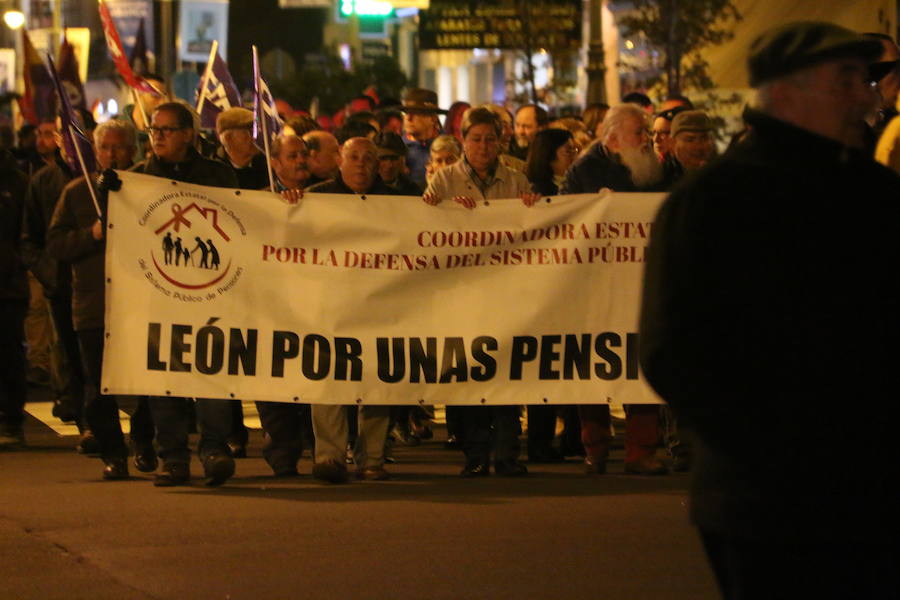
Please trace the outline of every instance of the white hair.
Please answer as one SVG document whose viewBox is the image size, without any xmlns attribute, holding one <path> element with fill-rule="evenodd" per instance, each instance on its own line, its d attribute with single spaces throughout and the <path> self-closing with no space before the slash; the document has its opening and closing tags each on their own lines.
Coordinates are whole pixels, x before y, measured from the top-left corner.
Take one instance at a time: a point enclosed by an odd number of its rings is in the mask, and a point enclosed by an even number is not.
<svg viewBox="0 0 900 600">
<path fill-rule="evenodd" d="M 636 104 L 625 103 L 611 107 L 603 120 L 599 138 L 605 146 L 608 142 L 609 138 L 623 127 L 629 119 L 636 118 L 644 122 L 646 121 L 646 112 Z"/>
<path fill-rule="evenodd" d="M 94 130 L 93 134 L 95 146 L 99 146 L 103 137 L 107 132 L 114 131 L 121 132 L 125 137 L 128 147 L 132 148 L 136 148 L 136 131 L 134 127 L 130 122 L 118 119 L 110 119 L 98 125 Z"/>
</svg>

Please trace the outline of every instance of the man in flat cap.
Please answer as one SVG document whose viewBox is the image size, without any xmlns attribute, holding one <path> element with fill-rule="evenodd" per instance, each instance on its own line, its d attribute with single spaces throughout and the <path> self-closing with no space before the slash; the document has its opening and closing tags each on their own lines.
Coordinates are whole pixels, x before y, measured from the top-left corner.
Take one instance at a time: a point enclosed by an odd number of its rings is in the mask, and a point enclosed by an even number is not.
<svg viewBox="0 0 900 600">
<path fill-rule="evenodd" d="M 704 166 L 713 158 L 715 147 L 713 135 L 715 128 L 713 122 L 705 112 L 699 110 L 683 111 L 676 115 L 672 121 L 670 133 L 671 138 L 669 143 L 671 151 L 671 158 L 680 175 L 697 170 Z"/>
<path fill-rule="evenodd" d="M 407 147 L 400 135 L 392 132 L 380 132 L 375 136 L 374 141 L 377 149 L 378 169 L 382 181 L 395 190 L 396 195 L 421 196 L 423 189 L 408 177 L 408 168 L 405 162 Z"/>
<path fill-rule="evenodd" d="M 899 412 L 893 377 L 898 361 L 900 299 L 892 282 L 900 257 L 900 205 L 897 201 L 899 178 L 858 149 L 861 121 L 875 99 L 867 66 L 881 51 L 881 43 L 829 23 L 790 23 L 761 35 L 750 48 L 750 83 L 759 90 L 758 105 L 744 114 L 751 131 L 742 142 L 674 189 L 657 216 L 647 262 L 641 320 L 641 364 L 648 381 L 695 432 L 691 510 L 724 598 L 899 598 L 900 479 L 896 473 L 900 452 L 895 438 Z"/>
<path fill-rule="evenodd" d="M 403 126 L 407 149 L 406 162 L 409 169 L 409 177 L 418 185 L 424 189 L 426 182 L 425 168 L 429 158 L 431 142 L 441 133 L 441 129 L 438 114 L 447 114 L 447 111 L 438 107 L 438 97 L 434 91 L 422 88 L 411 88 L 404 94 L 400 110 L 404 113 Z"/>
<path fill-rule="evenodd" d="M 256 146 L 252 136 L 253 114 L 250 110 L 239 107 L 233 107 L 220 113 L 216 122 L 217 134 L 225 154 L 220 159 L 234 169 L 241 189 L 257 190 L 269 186 L 269 175 L 265 156 Z"/>
</svg>

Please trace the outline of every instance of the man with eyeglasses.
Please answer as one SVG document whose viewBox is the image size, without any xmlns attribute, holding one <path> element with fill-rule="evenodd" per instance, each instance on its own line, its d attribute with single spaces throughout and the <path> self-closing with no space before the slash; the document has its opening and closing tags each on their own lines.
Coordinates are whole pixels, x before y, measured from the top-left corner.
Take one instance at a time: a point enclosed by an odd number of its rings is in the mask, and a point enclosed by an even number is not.
<svg viewBox="0 0 900 600">
<path fill-rule="evenodd" d="M 196 136 L 193 112 L 185 105 L 177 101 L 160 104 L 153 112 L 149 131 L 152 154 L 148 159 L 132 167 L 132 171 L 188 183 L 218 187 L 237 188 L 238 182 L 234 171 L 223 163 L 202 157 L 195 148 Z M 186 484 L 190 480 L 188 438 L 190 407 L 188 398 L 155 397 L 150 399 L 151 410 L 157 429 L 157 445 L 164 465 L 156 475 L 154 485 L 164 487 Z M 197 399 L 196 406 L 198 424 L 200 431 L 199 453 L 208 485 L 220 485 L 234 473 L 234 462 L 227 441 L 232 422 L 231 407 L 227 401 L 211 399 Z"/>
<path fill-rule="evenodd" d="M 688 109 L 681 106 L 659 112 L 653 121 L 651 132 L 651 136 L 653 149 L 660 162 L 665 162 L 670 155 L 671 147 L 671 133 L 672 121 L 678 113 Z"/>
</svg>

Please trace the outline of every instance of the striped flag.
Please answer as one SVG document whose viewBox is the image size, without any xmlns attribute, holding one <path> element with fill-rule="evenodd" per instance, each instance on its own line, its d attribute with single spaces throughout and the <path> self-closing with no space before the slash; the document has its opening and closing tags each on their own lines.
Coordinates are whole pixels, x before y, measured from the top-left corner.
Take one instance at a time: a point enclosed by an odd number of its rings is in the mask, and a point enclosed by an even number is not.
<svg viewBox="0 0 900 600">
<path fill-rule="evenodd" d="M 253 135 L 257 146 L 261 149 L 271 145 L 272 141 L 280 134 L 283 128 L 283 123 L 279 115 L 272 95 L 259 70 L 257 47 L 253 46 L 253 68 L 254 76 L 253 85 L 254 107 L 255 119 L 254 117 Z"/>
<path fill-rule="evenodd" d="M 238 107 L 242 105 L 240 95 L 225 62 L 217 52 L 218 43 L 214 41 L 206 71 L 198 92 L 197 111 L 200 115 L 202 128 L 215 129 L 217 116 L 223 111 L 233 107 Z"/>
</svg>

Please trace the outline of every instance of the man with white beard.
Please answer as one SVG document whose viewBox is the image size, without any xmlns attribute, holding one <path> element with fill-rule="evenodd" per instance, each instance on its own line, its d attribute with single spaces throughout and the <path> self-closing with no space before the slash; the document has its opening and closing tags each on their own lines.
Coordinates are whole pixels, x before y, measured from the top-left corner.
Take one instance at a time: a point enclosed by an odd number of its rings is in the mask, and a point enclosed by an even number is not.
<svg viewBox="0 0 900 600">
<path fill-rule="evenodd" d="M 604 188 L 619 192 L 664 191 L 670 182 L 665 181 L 663 168 L 652 148 L 646 112 L 638 105 L 626 103 L 611 107 L 604 120 L 598 141 L 570 167 L 560 190 L 560 194 L 595 193 Z M 626 474 L 649 476 L 666 474 L 668 470 L 665 464 L 655 456 L 659 442 L 660 405 L 648 404 L 624 405 L 626 413 L 624 470 Z M 578 405 L 578 412 L 581 422 L 581 437 L 585 450 L 584 470 L 587 475 L 601 475 L 605 473 L 607 460 L 612 440 L 610 410 L 608 404 Z"/>
<path fill-rule="evenodd" d="M 576 161 L 568 171 L 560 192 L 566 194 L 597 192 L 604 188 L 621 192 L 648 191 L 664 191 L 668 186 L 664 178 L 663 169 L 652 150 L 646 113 L 639 106 L 632 104 L 621 104 L 611 108 L 604 120 L 598 142 Z"/>
</svg>

